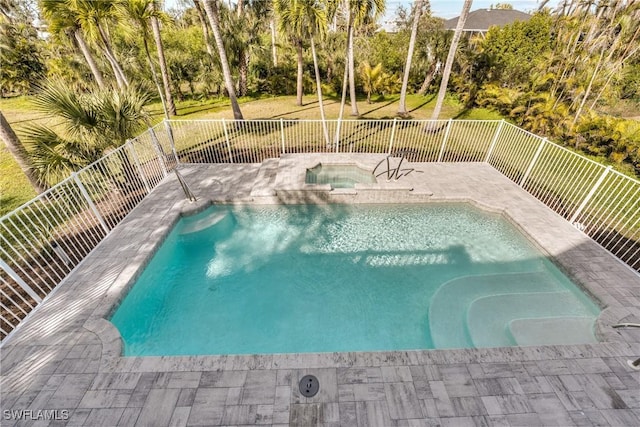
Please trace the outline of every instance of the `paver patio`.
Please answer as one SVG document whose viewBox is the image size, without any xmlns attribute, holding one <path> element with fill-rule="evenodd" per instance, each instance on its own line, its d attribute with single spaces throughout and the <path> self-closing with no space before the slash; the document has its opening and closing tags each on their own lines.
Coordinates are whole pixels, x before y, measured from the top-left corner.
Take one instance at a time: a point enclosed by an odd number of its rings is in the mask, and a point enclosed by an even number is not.
<svg viewBox="0 0 640 427">
<path fill-rule="evenodd" d="M 301 167 L 323 160 L 354 161 L 371 168 L 382 156 L 365 155 L 353 156 L 290 155 L 259 165 L 186 165 L 180 170 L 200 200 L 194 204 L 187 203 L 174 176 L 167 179 L 146 198 L 40 306 L 1 348 L 2 392 L 2 425 L 176 426 L 185 425 L 358 425 L 362 426 L 427 425 L 459 426 L 472 425 L 640 425 L 640 372 L 629 369 L 626 360 L 640 357 L 640 330 L 610 328 L 617 322 L 640 322 L 640 277 L 572 226 L 486 163 L 445 164 L 427 163 L 410 165 L 422 171 L 374 189 L 358 188 L 329 195 L 324 191 L 301 193 L 297 186 Z M 505 214 L 561 265 L 563 269 L 604 307 L 595 329 L 602 342 L 586 345 L 346 353 L 155 357 L 123 357 L 119 333 L 106 319 L 182 212 L 199 210 L 209 201 L 233 203 L 269 203 L 305 201 L 360 202 L 432 202 L 442 200 L 468 201 Z M 318 376 L 321 391 L 312 398 L 302 397 L 296 384 L 306 373 Z M 39 410 L 57 410 L 58 420 L 36 420 Z"/>
</svg>

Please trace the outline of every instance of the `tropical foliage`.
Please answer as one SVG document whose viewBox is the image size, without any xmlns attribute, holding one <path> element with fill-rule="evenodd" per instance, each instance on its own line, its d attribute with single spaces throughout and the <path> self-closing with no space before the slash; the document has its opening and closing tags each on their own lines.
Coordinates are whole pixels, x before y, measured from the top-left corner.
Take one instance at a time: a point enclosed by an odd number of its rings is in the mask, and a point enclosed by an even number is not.
<svg viewBox="0 0 640 427">
<path fill-rule="evenodd" d="M 205 100 L 210 97 L 227 97 L 235 118 L 242 119 L 241 97 L 296 94 L 295 103 L 302 105 L 304 94 L 316 93 L 320 107 L 327 97 L 340 98 L 340 118 L 349 103 L 352 115 L 358 116 L 357 97 L 373 102 L 373 94 L 402 93 L 398 113 L 408 117 L 405 95 L 415 93 L 438 98 L 434 116 L 446 95 L 456 97 L 469 108 L 482 107 L 497 111 L 510 121 L 590 154 L 607 157 L 611 162 L 624 163 L 640 171 L 637 125 L 616 115 L 640 108 L 640 2 L 631 0 L 562 0 L 556 9 L 542 8 L 528 21 L 490 29 L 484 36 L 443 30 L 443 20 L 432 16 L 428 0 L 415 0 L 410 8 L 398 7 L 389 32 L 381 26 L 381 17 L 394 3 L 381 0 L 179 0 L 177 9 L 163 10 L 161 0 L 1 0 L 0 11 L 0 96 L 35 93 L 46 78 L 63 83 L 76 99 L 89 106 L 91 96 L 136 91 L 164 104 L 167 117 L 177 113 L 172 98 Z M 50 146 L 56 147 L 46 182 L 65 168 L 77 167 L 106 148 L 97 140 L 75 147 L 79 135 L 55 129 L 49 135 Z M 37 143 L 33 129 L 27 129 L 25 139 L 29 139 L 35 161 L 44 171 L 45 145 Z M 510 9 L 509 3 L 498 3 L 495 8 Z M 465 0 L 465 11 L 472 2 Z"/>
<path fill-rule="evenodd" d="M 77 170 L 99 159 L 109 150 L 116 148 L 135 136 L 144 128 L 146 116 L 143 108 L 149 99 L 148 95 L 132 85 L 126 88 L 96 89 L 86 93 L 79 93 L 60 82 L 54 82 L 43 88 L 34 98 L 34 105 L 40 112 L 55 119 L 59 124 L 55 129 L 40 125 L 30 125 L 22 130 L 22 139 L 31 155 L 31 162 L 38 180 L 45 185 L 53 184 L 68 176 L 70 172 Z"/>
</svg>

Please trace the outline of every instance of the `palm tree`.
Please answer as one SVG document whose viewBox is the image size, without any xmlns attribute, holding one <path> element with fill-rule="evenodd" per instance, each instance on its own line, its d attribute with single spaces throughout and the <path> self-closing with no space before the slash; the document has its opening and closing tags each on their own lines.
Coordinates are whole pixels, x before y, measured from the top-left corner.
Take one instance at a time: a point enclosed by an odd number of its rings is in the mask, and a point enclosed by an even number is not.
<svg viewBox="0 0 640 427">
<path fill-rule="evenodd" d="M 235 64 L 232 59 L 232 66 L 237 64 L 238 73 L 237 92 L 238 96 L 245 96 L 248 92 L 248 78 L 250 57 L 260 46 L 261 38 L 265 24 L 264 16 L 269 14 L 268 3 L 260 2 L 253 2 L 245 6 L 240 4 L 243 7 L 233 14 L 231 10 L 225 10 L 226 13 L 221 14 L 221 30 L 224 37 L 227 50 L 235 53 Z"/>
<path fill-rule="evenodd" d="M 403 115 L 407 114 L 406 103 L 406 95 L 410 71 L 417 34 L 419 24 L 422 13 L 423 5 L 423 0 L 417 0 L 414 7 L 414 12 L 411 35 L 407 55 L 403 78 L 399 104 L 398 114 Z"/>
<path fill-rule="evenodd" d="M 128 0 L 118 4 L 118 12 L 121 17 L 128 18 L 135 28 L 136 32 L 140 32 L 147 61 L 162 104 L 165 116 L 168 120 L 170 114 L 175 116 L 175 106 L 172 98 L 165 98 L 167 92 L 171 95 L 170 91 L 165 84 L 164 91 L 165 96 L 163 96 L 163 91 L 149 49 L 149 41 L 150 37 L 149 26 L 153 19 L 157 19 L 160 15 L 158 11 L 153 7 L 153 0 Z"/>
<path fill-rule="evenodd" d="M 440 114 L 443 104 L 454 59 L 458 44 L 468 15 L 472 4 L 472 0 L 465 0 L 454 34 L 449 51 L 443 72 L 437 99 L 431 119 L 433 120 L 437 120 Z"/>
<path fill-rule="evenodd" d="M 603 70 L 608 70 L 610 77 L 607 78 L 602 86 L 604 88 L 608 85 L 611 75 L 640 49 L 640 26 L 637 21 L 640 16 L 640 6 L 637 2 L 632 5 L 618 5 L 620 9 L 607 5 L 601 8 L 594 22 L 591 30 L 587 35 L 585 42 L 590 44 L 590 51 L 594 53 L 601 52 L 589 79 L 589 83 L 583 95 L 574 117 L 573 124 L 575 126 L 592 91 L 596 79 Z M 597 104 L 597 97 L 593 105 Z M 597 25 L 601 27 L 596 29 Z"/>
<path fill-rule="evenodd" d="M 8 122 L 0 110 L 0 139 L 2 139 L 10 153 L 13 157 L 20 168 L 26 176 L 34 189 L 39 193 L 43 192 L 44 188 L 37 179 L 27 153 L 17 136 Z"/>
<path fill-rule="evenodd" d="M 353 44 L 354 42 L 354 30 L 371 19 L 375 19 L 384 13 L 386 8 L 385 0 L 347 0 L 348 16 L 347 32 L 348 38 L 347 58 L 349 69 L 348 73 L 349 77 L 350 96 L 352 112 L 351 113 L 352 116 L 359 116 L 355 87 L 355 77 L 354 54 Z"/>
<path fill-rule="evenodd" d="M 22 132 L 24 142 L 30 148 L 29 153 L 38 182 L 53 184 L 64 178 L 71 172 L 79 169 L 97 160 L 104 155 L 107 150 L 115 148 L 125 143 L 127 139 L 133 138 L 146 126 L 145 122 L 147 118 L 143 108 L 149 99 L 148 95 L 133 86 L 121 89 L 97 89 L 86 93 L 78 94 L 62 83 L 49 83 L 34 98 L 34 108 L 57 122 L 56 128 L 52 129 L 39 124 L 27 126 Z M 125 175 L 130 168 L 125 168 Z"/>
<path fill-rule="evenodd" d="M 304 70 L 303 47 L 304 49 L 303 39 L 297 36 L 291 28 L 283 25 L 280 18 L 278 20 L 278 29 L 282 34 L 287 36 L 290 41 L 294 46 L 296 51 L 297 63 L 296 92 L 296 106 L 303 106 L 303 74 Z M 283 12 L 280 8 L 286 6 L 288 2 L 281 2 L 278 0 L 273 0 L 273 9 L 279 18 Z"/>
<path fill-rule="evenodd" d="M 243 116 L 238 103 L 228 61 L 221 34 L 219 20 L 217 0 L 203 0 L 203 5 L 211 27 L 215 39 L 218 52 L 220 59 L 226 89 L 228 93 L 230 100 L 235 120 L 243 120 Z"/>
<path fill-rule="evenodd" d="M 81 27 L 70 12 L 66 4 L 68 0 L 40 0 L 39 7 L 48 24 L 48 30 L 53 34 L 63 34 L 74 38 L 87 63 L 96 82 L 101 89 L 105 87 L 105 83 L 102 73 L 99 68 L 84 37 Z"/>
<path fill-rule="evenodd" d="M 275 0 L 274 7 L 279 16 L 279 20 L 280 30 L 284 32 L 288 29 L 295 38 L 299 40 L 309 39 L 311 46 L 315 75 L 317 93 L 324 134 L 327 146 L 331 144 L 330 140 L 325 117 L 320 76 L 315 41 L 316 36 L 321 40 L 325 37 L 327 29 L 327 3 L 323 0 Z"/>
<path fill-rule="evenodd" d="M 277 67 L 278 63 L 277 56 L 276 31 L 275 18 L 272 16 L 269 23 L 270 32 L 271 40 L 271 47 L 272 51 L 273 67 Z"/>
<path fill-rule="evenodd" d="M 106 1 L 78 0 L 66 0 L 64 2 L 66 9 L 64 13 L 68 13 L 72 15 L 89 39 L 95 41 L 107 60 L 110 64 L 117 82 L 118 86 L 122 88 L 128 86 L 129 82 L 113 50 L 108 32 L 105 23 L 113 19 L 116 15 L 116 2 Z"/>
<path fill-rule="evenodd" d="M 156 4 L 156 0 L 151 0 L 152 8 L 155 13 L 151 17 L 151 24 L 155 41 L 164 89 L 168 109 L 170 115 L 175 116 L 177 113 L 170 87 L 171 85 L 164 53 L 164 49 L 161 36 L 159 18 L 166 16 L 159 11 Z"/>
<path fill-rule="evenodd" d="M 374 91 L 379 89 L 382 79 L 382 63 L 379 63 L 374 67 L 371 66 L 368 61 L 364 61 L 361 67 L 361 76 L 363 80 L 363 85 L 364 89 L 367 94 L 367 103 L 370 104 L 371 102 L 371 93 Z"/>
<path fill-rule="evenodd" d="M 206 21 L 207 21 L 206 15 L 204 11 L 200 0 L 193 0 L 195 8 L 199 18 L 203 32 L 205 40 L 205 45 L 208 53 L 212 59 L 214 59 L 214 55 L 212 46 L 210 40 L 211 40 L 211 36 L 209 31 L 209 27 Z"/>
</svg>

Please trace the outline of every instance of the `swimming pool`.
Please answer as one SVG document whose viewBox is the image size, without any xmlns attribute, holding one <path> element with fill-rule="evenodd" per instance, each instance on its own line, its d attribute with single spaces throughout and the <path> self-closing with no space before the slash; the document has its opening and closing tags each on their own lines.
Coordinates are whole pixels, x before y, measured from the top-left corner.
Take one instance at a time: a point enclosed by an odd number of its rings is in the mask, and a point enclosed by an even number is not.
<svg viewBox="0 0 640 427">
<path fill-rule="evenodd" d="M 507 220 L 465 204 L 430 204 L 414 205 L 357 205 L 217 206 L 179 221 L 110 319 L 121 332 L 126 355 L 250 354 L 483 347 L 594 342 L 593 324 L 600 310 Z"/>
</svg>

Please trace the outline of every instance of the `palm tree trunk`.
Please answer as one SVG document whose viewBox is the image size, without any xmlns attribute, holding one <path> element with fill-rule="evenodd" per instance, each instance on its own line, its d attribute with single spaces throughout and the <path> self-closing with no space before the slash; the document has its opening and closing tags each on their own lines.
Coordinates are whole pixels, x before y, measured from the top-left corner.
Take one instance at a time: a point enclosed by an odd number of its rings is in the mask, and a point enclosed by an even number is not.
<svg viewBox="0 0 640 427">
<path fill-rule="evenodd" d="M 107 59 L 110 63 L 112 67 L 118 83 L 120 87 L 126 87 L 130 85 L 112 49 L 108 38 L 102 27 L 98 23 L 97 27 L 103 44 L 103 50 Z"/>
<path fill-rule="evenodd" d="M 472 0 L 465 0 L 462 11 L 457 24 L 449 51 L 443 72 L 442 79 L 435 107 L 431 119 L 433 120 L 437 120 L 440 114 L 443 104 L 454 59 L 458 44 L 468 15 L 472 4 Z"/>
<path fill-rule="evenodd" d="M 588 85 L 583 96 L 580 104 L 577 110 L 571 125 L 575 126 L 578 121 L 583 109 L 586 102 L 591 93 L 592 87 L 598 73 L 602 64 L 603 59 L 605 51 L 604 48 L 601 53 L 600 57 L 593 72 Z"/>
<path fill-rule="evenodd" d="M 296 43 L 297 61 L 297 96 L 296 105 L 301 106 L 303 105 L 302 96 L 303 98 L 303 54 L 302 41 L 298 40 Z"/>
<path fill-rule="evenodd" d="M 636 52 L 640 51 L 640 44 L 635 40 L 640 34 L 640 26 L 638 26 L 634 34 L 628 42 L 624 52 L 615 62 L 610 70 L 608 75 L 603 86 L 591 105 L 591 109 L 594 109 L 598 101 L 606 89 L 609 85 L 609 83 L 612 78 L 629 58 L 636 54 Z"/>
<path fill-rule="evenodd" d="M 335 143 L 336 147 L 338 145 L 339 141 L 340 124 L 343 117 L 346 101 L 346 97 L 348 81 L 348 72 L 349 68 L 347 62 L 345 61 L 344 69 L 343 82 L 340 107 L 338 119 L 338 126 L 336 126 Z M 347 36 L 348 39 L 348 33 Z"/>
<path fill-rule="evenodd" d="M 314 67 L 318 99 L 319 103 L 320 113 L 323 126 L 323 132 L 325 137 L 326 145 L 330 147 L 330 140 L 326 121 L 325 116 L 322 93 L 320 76 L 315 45 L 313 37 L 312 36 L 310 40 Z"/>
<path fill-rule="evenodd" d="M 26 151 L 8 122 L 0 110 L 0 137 L 4 142 L 9 152 L 15 160 L 37 193 L 41 193 L 45 190 L 36 177 L 34 173 L 27 155 Z"/>
<path fill-rule="evenodd" d="M 271 44 L 272 51 L 273 63 L 274 67 L 277 67 L 278 63 L 277 58 L 276 34 L 276 31 L 274 19 L 272 18 L 270 22 Z"/>
<path fill-rule="evenodd" d="M 243 120 L 243 116 L 238 103 L 227 57 L 222 38 L 219 25 L 217 5 L 217 0 L 204 0 L 204 8 L 209 20 L 210 25 L 215 39 L 222 68 L 225 84 L 230 100 L 235 120 Z"/>
<path fill-rule="evenodd" d="M 193 0 L 196 11 L 197 11 L 205 39 L 205 43 L 208 54 L 210 55 L 213 60 L 214 54 L 212 46 L 210 41 L 211 39 L 209 28 L 206 21 L 206 17 L 201 5 L 200 0 Z"/>
<path fill-rule="evenodd" d="M 435 63 L 430 66 L 428 71 L 422 84 L 418 92 L 419 95 L 424 95 L 433 80 L 435 73 L 436 68 Z"/>
<path fill-rule="evenodd" d="M 351 109 L 352 109 L 351 116 L 359 116 L 359 111 L 358 111 L 356 94 L 355 81 L 354 56 L 353 41 L 354 35 L 353 26 L 352 22 L 348 27 L 348 53 L 347 57 L 349 69 L 349 83 L 350 89 Z"/>
<path fill-rule="evenodd" d="M 158 19 L 154 15 L 151 19 L 151 25 L 157 50 L 159 63 L 163 84 L 165 96 L 168 112 L 171 116 L 175 116 L 177 113 L 174 101 L 171 92 L 171 84 L 166 63 Z M 156 8 L 155 0 L 152 4 L 154 9 Z"/>
<path fill-rule="evenodd" d="M 247 50 L 243 48 L 239 53 L 238 78 L 238 96 L 246 96 L 248 92 L 248 74 L 249 54 Z"/>
<path fill-rule="evenodd" d="M 94 59 L 88 46 L 85 41 L 80 28 L 76 28 L 73 32 L 74 37 L 94 77 L 99 88 L 104 89 L 105 85 L 103 76 Z"/>
<path fill-rule="evenodd" d="M 169 119 L 169 113 L 168 109 L 167 104 L 163 95 L 162 87 L 160 85 L 158 77 L 149 51 L 147 37 L 143 36 L 143 45 L 154 83 L 156 86 L 161 102 L 163 109 L 164 114 L 166 119 Z"/>
<path fill-rule="evenodd" d="M 415 10 L 414 17 L 407 55 L 405 67 L 403 75 L 403 80 L 399 104 L 398 114 L 402 115 L 407 114 L 406 103 L 406 94 L 408 86 L 408 82 L 412 60 L 419 23 L 422 12 L 422 6 L 423 0 L 417 0 L 415 4 Z"/>
<path fill-rule="evenodd" d="M 109 54 L 104 47 L 100 47 L 105 57 L 109 63 L 110 65 L 118 86 L 118 88 L 122 89 L 126 87 L 127 86 L 120 73 L 119 73 L 117 65 L 114 62 L 114 60 Z"/>
</svg>

